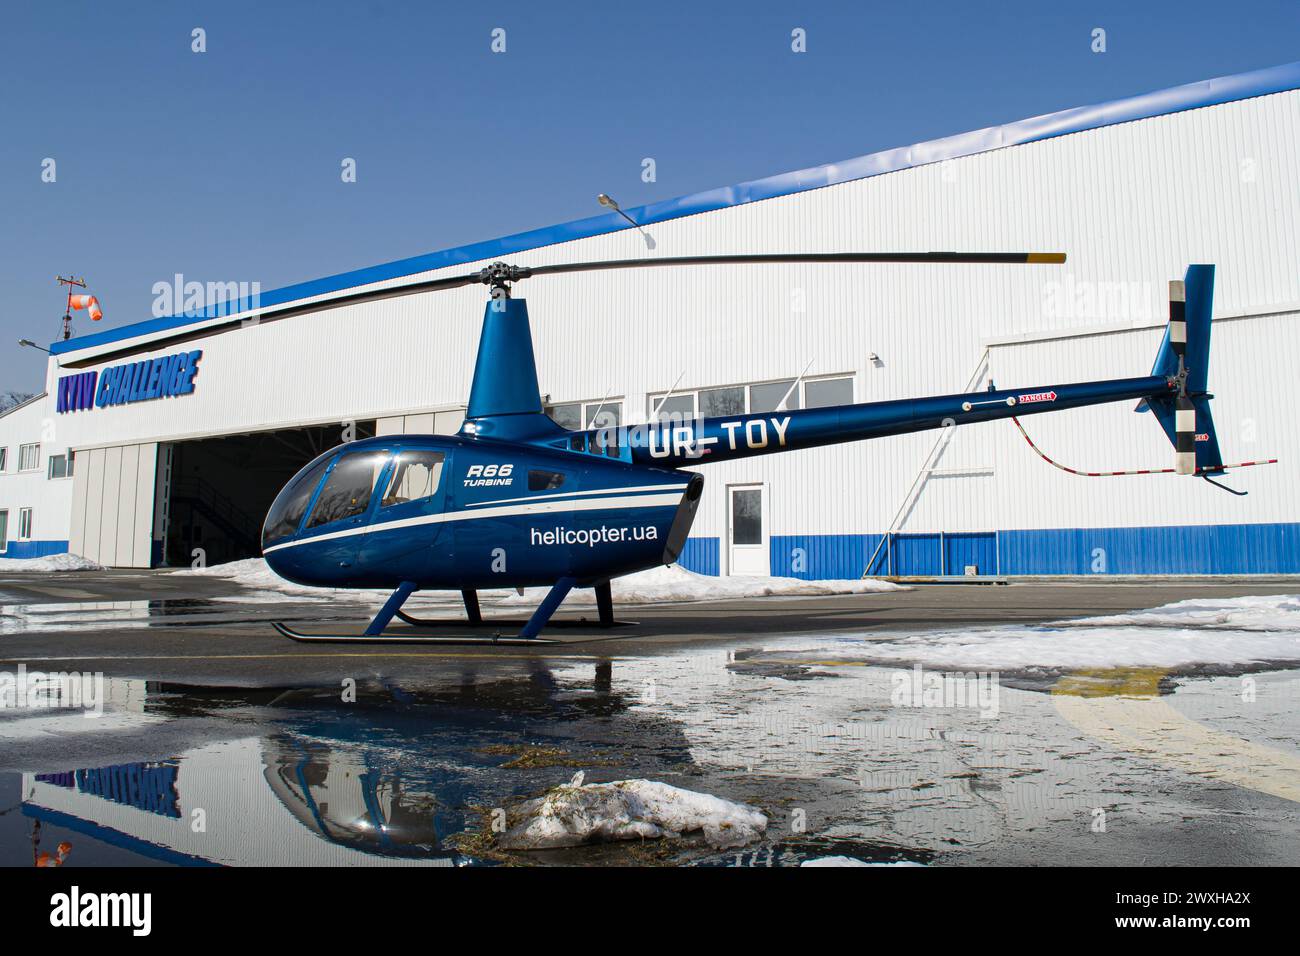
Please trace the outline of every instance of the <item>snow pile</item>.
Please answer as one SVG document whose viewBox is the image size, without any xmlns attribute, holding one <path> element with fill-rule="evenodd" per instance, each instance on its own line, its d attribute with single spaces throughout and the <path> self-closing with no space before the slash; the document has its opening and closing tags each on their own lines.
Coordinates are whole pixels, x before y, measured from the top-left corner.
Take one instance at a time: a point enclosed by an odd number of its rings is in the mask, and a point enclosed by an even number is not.
<svg viewBox="0 0 1300 956">
<path fill-rule="evenodd" d="M 1044 626 L 1010 625 L 959 630 L 941 630 L 909 636 L 865 635 L 861 641 L 831 641 L 835 656 L 878 663 L 920 665 L 945 670 L 978 671 L 1072 670 L 1132 667 L 1185 668 L 1202 665 L 1235 667 L 1300 662 L 1300 599 L 1291 595 L 1186 601 L 1134 613 L 1057 622 Z"/>
<path fill-rule="evenodd" d="M 299 598 L 318 600 L 360 598 L 368 600 L 379 596 L 379 592 L 351 591 L 303 586 L 287 581 L 271 570 L 263 558 L 251 558 L 221 564 L 171 572 L 178 575 L 193 575 L 225 578 L 249 590 L 274 592 Z"/>
<path fill-rule="evenodd" d="M 721 577 L 697 574 L 675 565 L 655 568 L 616 579 L 611 584 L 615 603 L 626 604 L 674 603 L 776 595 L 826 595 L 904 590 L 901 586 L 879 580 L 841 580 L 807 581 L 799 579 L 763 576 L 747 577 Z M 174 573 L 223 577 L 251 590 L 268 591 L 310 599 L 382 601 L 388 597 L 387 592 L 369 590 L 361 591 L 306 587 L 286 581 L 269 568 L 264 559 L 256 558 Z M 509 588 L 480 591 L 483 603 L 507 606 L 540 604 L 548 588 L 527 588 L 521 596 Z M 412 599 L 413 606 L 430 601 L 438 603 L 460 604 L 459 592 L 432 592 L 417 592 Z M 593 589 L 576 589 L 565 599 L 565 606 L 596 604 Z"/>
<path fill-rule="evenodd" d="M 57 571 L 104 570 L 103 566 L 82 556 L 69 553 L 62 553 L 37 558 L 25 559 L 0 559 L 0 573 L 11 572 L 52 572 Z"/>
<path fill-rule="evenodd" d="M 510 820 L 519 820 L 496 841 L 500 849 L 531 850 L 574 846 L 587 843 L 636 839 L 672 838 L 699 833 L 711 846 L 722 848 L 741 846 L 761 837 L 769 822 L 762 813 L 751 807 L 654 781 L 639 779 L 584 785 L 581 771 L 569 785 L 557 787 L 542 797 L 529 800 L 511 809 Z"/>
<path fill-rule="evenodd" d="M 1055 622 L 1057 626 L 1068 627 L 1078 624 L 1092 626 L 1188 627 L 1250 631 L 1300 631 L 1300 595 L 1268 595 L 1221 599 L 1191 599 L 1164 605 L 1156 608 L 1123 614 L 1093 617 L 1075 621 Z"/>
<path fill-rule="evenodd" d="M 765 596 L 829 595 L 906 590 L 902 586 L 880 580 L 811 580 L 766 576 L 744 576 L 726 577 L 698 574 L 676 565 L 657 567 L 615 579 L 611 583 L 613 601 L 622 604 L 674 603 L 734 599 Z M 526 589 L 523 596 L 510 592 L 482 592 L 502 595 L 501 604 L 538 604 L 545 593 L 545 588 Z M 592 589 L 572 591 L 565 604 L 595 604 L 595 595 Z"/>
</svg>

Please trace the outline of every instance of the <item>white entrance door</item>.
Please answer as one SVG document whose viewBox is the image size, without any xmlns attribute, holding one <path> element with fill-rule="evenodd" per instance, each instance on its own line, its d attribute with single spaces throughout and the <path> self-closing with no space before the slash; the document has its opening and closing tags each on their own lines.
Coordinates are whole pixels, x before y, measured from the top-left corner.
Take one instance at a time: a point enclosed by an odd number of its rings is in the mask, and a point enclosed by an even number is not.
<svg viewBox="0 0 1300 956">
<path fill-rule="evenodd" d="M 769 575 L 770 569 L 763 486 L 757 485 L 731 485 L 727 487 L 728 503 L 728 534 L 729 552 L 728 573 L 732 575 Z"/>
</svg>

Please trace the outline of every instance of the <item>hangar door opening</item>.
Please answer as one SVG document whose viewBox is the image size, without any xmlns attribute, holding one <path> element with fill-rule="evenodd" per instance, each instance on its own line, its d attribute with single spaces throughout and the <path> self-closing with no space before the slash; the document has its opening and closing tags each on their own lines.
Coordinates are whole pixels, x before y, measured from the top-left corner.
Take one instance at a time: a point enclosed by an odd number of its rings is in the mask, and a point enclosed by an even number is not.
<svg viewBox="0 0 1300 956">
<path fill-rule="evenodd" d="M 259 556 L 261 525 L 275 496 L 296 472 L 318 455 L 344 442 L 341 425 L 334 424 L 277 431 L 232 435 L 178 442 L 160 449 L 158 471 L 159 521 L 162 564 L 187 567 L 194 561 L 194 549 L 202 549 L 205 564 L 210 565 Z M 375 421 L 356 422 L 355 440 L 375 436 Z"/>
</svg>

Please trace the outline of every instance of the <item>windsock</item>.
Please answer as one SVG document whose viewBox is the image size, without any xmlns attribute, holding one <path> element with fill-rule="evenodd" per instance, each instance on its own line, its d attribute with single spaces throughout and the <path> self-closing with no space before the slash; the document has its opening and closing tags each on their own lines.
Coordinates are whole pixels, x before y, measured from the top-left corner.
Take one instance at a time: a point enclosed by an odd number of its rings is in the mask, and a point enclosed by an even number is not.
<svg viewBox="0 0 1300 956">
<path fill-rule="evenodd" d="M 103 315 L 102 310 L 96 297 L 91 295 L 72 295 L 69 300 L 71 308 L 75 310 L 88 309 L 89 316 L 94 322 L 102 319 Z"/>
</svg>

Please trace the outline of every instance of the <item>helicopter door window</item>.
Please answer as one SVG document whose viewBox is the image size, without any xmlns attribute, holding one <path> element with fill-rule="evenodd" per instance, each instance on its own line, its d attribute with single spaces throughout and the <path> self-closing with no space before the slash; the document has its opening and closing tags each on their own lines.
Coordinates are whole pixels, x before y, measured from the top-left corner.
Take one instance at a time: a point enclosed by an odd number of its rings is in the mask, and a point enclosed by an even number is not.
<svg viewBox="0 0 1300 956">
<path fill-rule="evenodd" d="M 561 473 L 542 470 L 530 470 L 528 478 L 529 491 L 548 491 L 557 489 L 563 485 L 566 476 Z"/>
<path fill-rule="evenodd" d="M 444 462 L 444 453 L 433 451 L 410 451 L 400 453 L 397 457 L 389 484 L 380 504 L 383 508 L 432 497 L 438 490 Z"/>
<path fill-rule="evenodd" d="M 369 507 L 375 481 L 387 458 L 387 452 L 346 454 L 340 458 L 327 478 L 306 526 L 311 528 L 363 514 Z"/>
</svg>

